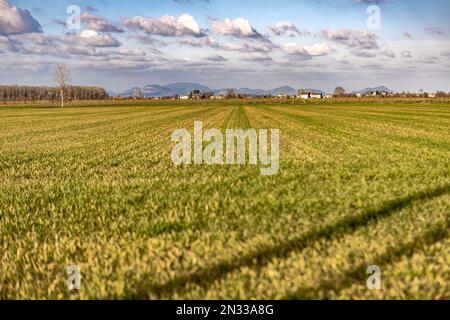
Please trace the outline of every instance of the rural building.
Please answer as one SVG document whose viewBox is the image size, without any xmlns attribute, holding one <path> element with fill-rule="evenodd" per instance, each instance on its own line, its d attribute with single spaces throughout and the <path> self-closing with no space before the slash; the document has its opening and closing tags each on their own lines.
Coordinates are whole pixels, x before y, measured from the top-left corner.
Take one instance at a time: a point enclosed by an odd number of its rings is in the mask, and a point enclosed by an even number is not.
<svg viewBox="0 0 450 320">
<path fill-rule="evenodd" d="M 324 97 L 324 95 L 320 92 L 316 92 L 301 90 L 299 90 L 298 97 L 300 97 L 302 99 L 323 99 Z"/>
<path fill-rule="evenodd" d="M 183 95 L 178 98 L 181 100 L 188 100 L 189 98 L 189 96 L 185 95 Z"/>
<path fill-rule="evenodd" d="M 299 97 L 302 99 L 310 99 L 310 97 L 311 93 L 308 91 L 299 90 L 298 94 L 298 98 Z"/>
</svg>

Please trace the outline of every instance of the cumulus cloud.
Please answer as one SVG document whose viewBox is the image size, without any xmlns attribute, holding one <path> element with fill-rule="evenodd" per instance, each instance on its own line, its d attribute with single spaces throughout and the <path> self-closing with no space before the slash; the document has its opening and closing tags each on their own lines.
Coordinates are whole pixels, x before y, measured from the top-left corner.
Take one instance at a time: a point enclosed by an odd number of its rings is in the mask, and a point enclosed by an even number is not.
<svg viewBox="0 0 450 320">
<path fill-rule="evenodd" d="M 233 43 L 228 43 L 220 45 L 220 49 L 227 51 L 248 52 L 263 52 L 267 53 L 273 51 L 276 47 L 273 43 L 269 42 L 251 42 L 239 43 L 231 42 Z"/>
<path fill-rule="evenodd" d="M 19 52 L 21 49 L 21 44 L 7 37 L 3 36 L 0 35 L 0 52 Z"/>
<path fill-rule="evenodd" d="M 99 32 L 121 33 L 125 32 L 124 31 L 124 30 L 120 28 L 111 22 L 107 19 L 103 17 L 97 16 L 90 13 L 83 13 L 80 18 L 82 23 L 86 24 L 88 28 Z"/>
<path fill-rule="evenodd" d="M 120 47 L 121 43 L 116 39 L 110 35 L 108 34 L 100 34 L 93 30 L 85 30 L 80 33 L 79 38 L 80 40 L 90 46 L 95 47 Z"/>
<path fill-rule="evenodd" d="M 363 50 L 368 50 L 379 49 L 378 40 L 378 36 L 375 34 L 367 31 L 361 30 L 335 30 L 327 29 L 322 31 L 321 35 L 325 38 L 342 44 L 348 47 L 353 48 L 357 48 Z"/>
<path fill-rule="evenodd" d="M 24 10 L 19 8 L 15 6 L 10 5 L 7 0 L 0 0 L 0 34 L 5 36 L 9 35 L 29 33 L 38 33 L 42 32 L 41 24 L 36 20 L 33 17 L 28 10 Z"/>
<path fill-rule="evenodd" d="M 258 38 L 262 37 L 253 27 L 248 20 L 239 17 L 232 20 L 228 18 L 224 20 L 213 20 L 211 23 L 211 27 L 213 32 L 220 35 L 225 35 L 238 38 Z"/>
<path fill-rule="evenodd" d="M 301 31 L 297 28 L 293 22 L 289 21 L 280 21 L 282 22 L 278 22 L 275 26 L 270 27 L 270 29 L 275 35 L 280 36 L 284 36 L 293 37 L 297 35 L 307 35 L 311 33 L 307 30 Z"/>
<path fill-rule="evenodd" d="M 52 56 L 66 58 L 72 55 L 98 57 L 105 57 L 113 53 L 107 52 L 98 51 L 97 48 L 116 48 L 122 45 L 120 42 L 111 36 L 106 34 L 99 34 L 95 31 L 91 30 L 85 30 L 79 35 L 48 35 L 33 33 L 29 34 L 15 35 L 7 37 L 0 36 L 0 49 L 10 52 L 27 55 Z"/>
<path fill-rule="evenodd" d="M 98 56 L 101 53 L 96 52 L 95 48 L 87 45 L 81 41 L 78 36 L 49 36 L 33 33 L 35 34 L 26 34 L 13 36 L 8 39 L 10 43 L 9 51 L 22 54 L 29 55 L 51 56 L 64 57 L 71 55 Z"/>
<path fill-rule="evenodd" d="M 332 51 L 328 44 L 324 43 L 311 45 L 312 46 L 301 46 L 300 44 L 296 43 L 286 43 L 282 48 L 285 53 L 291 55 L 296 55 L 304 57 L 307 57 L 322 56 L 330 54 Z"/>
<path fill-rule="evenodd" d="M 193 16 L 187 14 L 183 14 L 178 17 L 167 15 L 157 18 L 147 18 L 138 16 L 130 19 L 128 18 L 123 18 L 123 22 L 126 27 L 133 30 L 139 30 L 144 32 L 149 35 L 170 36 L 176 37 L 185 36 L 203 37 L 205 34 Z"/>
<path fill-rule="evenodd" d="M 220 44 L 214 38 L 208 37 L 203 37 L 205 38 L 197 39 L 187 39 L 180 41 L 180 44 L 185 45 L 191 46 L 197 48 L 204 47 L 208 47 L 216 49 L 220 49 Z"/>
<path fill-rule="evenodd" d="M 272 42 L 268 41 L 252 41 L 240 42 L 220 43 L 215 39 L 211 37 L 206 37 L 201 39 L 186 39 L 179 42 L 180 44 L 190 46 L 197 48 L 204 47 L 209 47 L 218 50 L 230 51 L 241 52 L 269 52 L 273 51 L 276 47 Z"/>
</svg>

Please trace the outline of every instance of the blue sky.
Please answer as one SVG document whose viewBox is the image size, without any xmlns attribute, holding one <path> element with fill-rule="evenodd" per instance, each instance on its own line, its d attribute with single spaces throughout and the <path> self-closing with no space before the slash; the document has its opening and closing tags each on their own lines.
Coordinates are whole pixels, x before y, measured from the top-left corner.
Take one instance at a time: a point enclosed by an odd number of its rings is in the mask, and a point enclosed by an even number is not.
<svg viewBox="0 0 450 320">
<path fill-rule="evenodd" d="M 213 88 L 237 87 L 272 88 L 288 84 L 294 88 L 313 87 L 331 92 L 337 84 L 353 91 L 368 86 L 386 85 L 395 90 L 450 90 L 450 0 L 413 1 L 399 0 L 296 0 L 211 0 L 93 1 L 51 0 L 47 1 L 19 0 L 0 0 L 0 78 L 3 84 L 52 84 L 51 70 L 58 62 L 71 66 L 74 83 L 86 85 L 100 85 L 117 92 L 136 86 L 184 81 L 200 82 Z M 69 15 L 65 12 L 71 4 L 81 8 L 81 27 L 69 30 L 65 23 Z M 374 4 L 381 15 L 375 17 L 380 29 L 368 27 L 367 20 L 374 17 L 366 9 Z"/>
</svg>

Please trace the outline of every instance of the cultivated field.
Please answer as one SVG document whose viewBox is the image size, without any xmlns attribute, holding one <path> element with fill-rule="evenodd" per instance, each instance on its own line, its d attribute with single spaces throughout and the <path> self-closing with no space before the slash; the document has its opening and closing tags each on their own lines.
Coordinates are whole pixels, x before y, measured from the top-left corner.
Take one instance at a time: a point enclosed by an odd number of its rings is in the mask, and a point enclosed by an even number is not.
<svg viewBox="0 0 450 320">
<path fill-rule="evenodd" d="M 146 105 L 73 107 L 64 109 L 27 106 L 0 107 L 0 298 L 135 298 L 192 299 L 238 298 L 242 299 L 349 298 L 450 298 L 450 103 L 359 104 L 349 103 L 298 105 L 287 102 L 228 102 L 181 103 L 174 102 L 156 103 Z M 281 132 L 281 169 L 277 176 L 261 176 L 259 166 L 174 166 L 170 157 L 172 148 L 171 135 L 176 128 L 192 128 L 195 120 L 202 120 L 206 128 L 279 128 Z M 76 296 L 68 292 L 66 267 L 73 264 L 79 265 L 82 275 L 81 289 Z M 368 290 L 366 284 L 368 265 L 379 265 L 382 271 L 382 290 Z"/>
</svg>

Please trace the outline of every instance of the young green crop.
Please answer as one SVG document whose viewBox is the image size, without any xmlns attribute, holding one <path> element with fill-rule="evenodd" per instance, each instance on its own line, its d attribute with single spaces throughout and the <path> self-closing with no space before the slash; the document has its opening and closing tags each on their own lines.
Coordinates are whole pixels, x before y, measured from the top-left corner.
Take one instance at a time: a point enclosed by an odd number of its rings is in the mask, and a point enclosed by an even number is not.
<svg viewBox="0 0 450 320">
<path fill-rule="evenodd" d="M 0 299 L 45 298 L 119 299 L 142 298 L 195 299 L 212 298 L 248 299 L 403 298 L 450 298 L 450 254 L 449 249 L 450 193 L 450 103 L 396 103 L 338 102 L 309 105 L 302 102 L 252 101 L 192 102 L 154 102 L 142 105 L 47 108 L 29 106 L 0 107 Z M 277 128 L 281 130 L 279 175 L 261 176 L 258 166 L 220 165 L 176 166 L 171 162 L 172 131 L 179 128 L 192 129 L 194 121 L 202 121 L 205 128 Z M 78 265 L 82 274 L 81 289 L 76 295 L 68 291 L 66 270 L 69 265 Z M 382 269 L 382 290 L 368 290 L 366 267 L 376 264 Z"/>
</svg>

